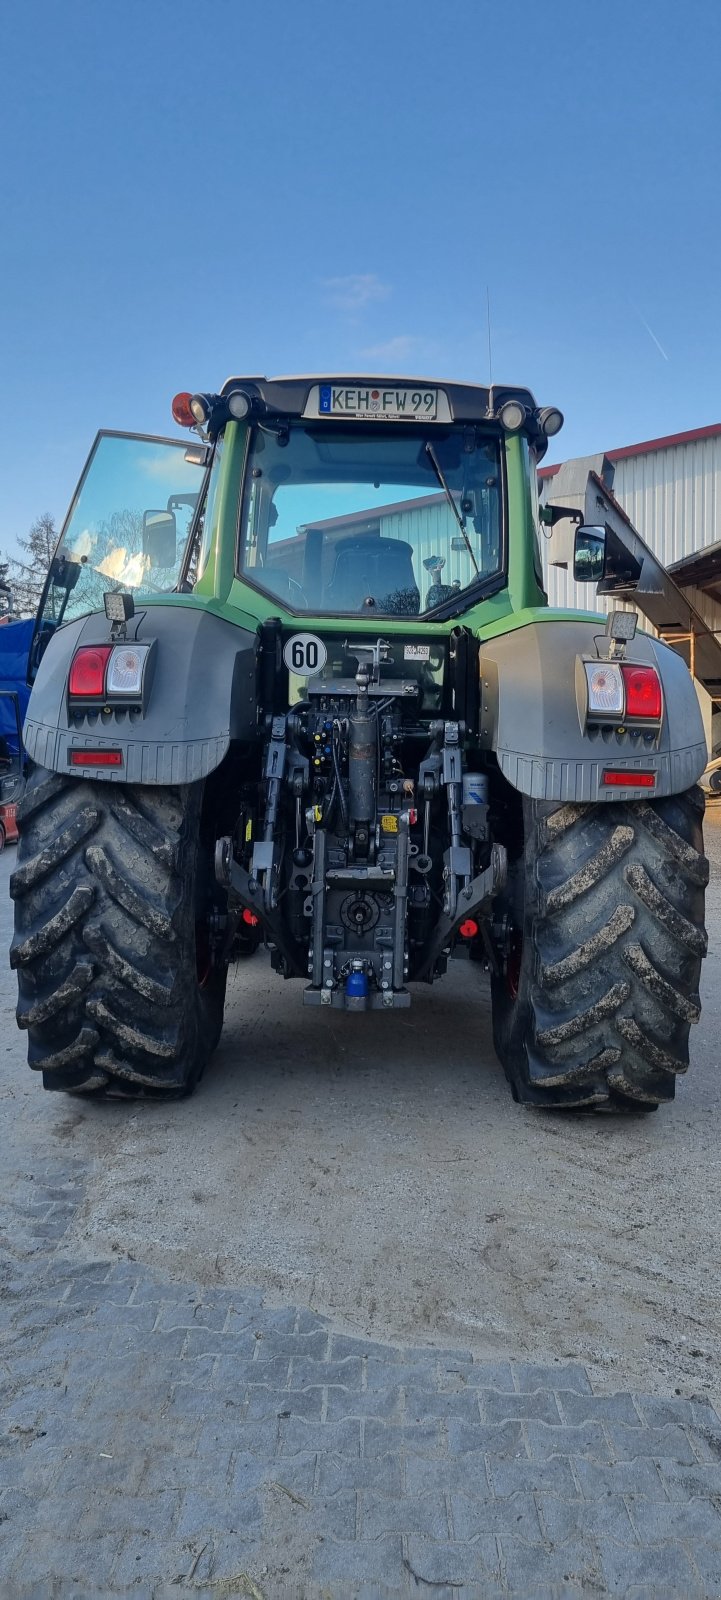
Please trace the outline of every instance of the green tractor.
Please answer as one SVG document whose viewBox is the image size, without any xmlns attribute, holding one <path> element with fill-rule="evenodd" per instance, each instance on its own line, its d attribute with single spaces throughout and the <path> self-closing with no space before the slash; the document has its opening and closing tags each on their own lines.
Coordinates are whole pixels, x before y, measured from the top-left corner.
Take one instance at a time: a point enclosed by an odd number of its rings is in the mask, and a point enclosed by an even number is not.
<svg viewBox="0 0 721 1600">
<path fill-rule="evenodd" d="M 193 431 L 170 440 L 101 432 L 95 441 L 52 562 L 31 651 L 32 690 L 24 733 L 30 768 L 21 810 L 12 962 L 19 976 L 18 1021 L 46 1088 L 86 1094 L 175 1096 L 193 1091 L 221 1034 L 228 964 L 264 946 L 279 977 L 301 979 L 304 1004 L 354 1012 L 408 1007 L 414 984 L 436 982 L 452 958 L 466 957 L 470 1004 L 484 966 L 490 975 L 495 1046 L 516 1100 L 539 1106 L 650 1109 L 673 1098 L 677 1074 L 687 1069 L 689 1025 L 698 1018 L 707 866 L 702 844 L 704 733 L 693 683 L 679 654 L 635 627 L 634 613 L 565 613 L 548 608 L 538 545 L 556 510 L 538 507 L 537 465 L 563 418 L 524 389 L 354 377 L 232 378 L 219 393 L 179 394 L 172 405 L 176 423 Z M 604 553 L 605 531 L 575 515 L 575 575 L 614 584 Z"/>
</svg>

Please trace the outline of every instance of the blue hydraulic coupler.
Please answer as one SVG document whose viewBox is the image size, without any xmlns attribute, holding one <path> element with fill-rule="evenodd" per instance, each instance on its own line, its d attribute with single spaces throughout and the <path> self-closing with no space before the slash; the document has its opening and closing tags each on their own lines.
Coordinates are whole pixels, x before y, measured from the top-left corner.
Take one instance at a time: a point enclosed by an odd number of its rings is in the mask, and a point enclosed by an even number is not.
<svg viewBox="0 0 721 1600">
<path fill-rule="evenodd" d="M 345 994 L 346 1009 L 355 1010 L 365 1010 L 368 1002 L 369 986 L 367 974 L 363 971 L 356 970 L 349 973 L 346 979 Z"/>
</svg>

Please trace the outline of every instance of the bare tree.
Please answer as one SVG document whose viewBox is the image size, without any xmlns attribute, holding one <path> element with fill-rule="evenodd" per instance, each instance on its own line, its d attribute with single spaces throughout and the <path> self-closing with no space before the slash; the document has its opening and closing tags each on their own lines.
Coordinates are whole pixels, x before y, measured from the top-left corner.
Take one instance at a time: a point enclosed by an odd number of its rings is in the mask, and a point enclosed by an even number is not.
<svg viewBox="0 0 721 1600">
<path fill-rule="evenodd" d="M 34 616 L 38 608 L 42 591 L 58 537 L 52 515 L 46 512 L 37 518 L 30 530 L 27 538 L 19 537 L 18 543 L 25 556 L 25 560 L 7 554 L 0 570 L 0 578 L 9 588 L 12 598 L 12 612 L 19 617 Z"/>
<path fill-rule="evenodd" d="M 115 512 L 95 527 L 91 543 L 86 548 L 82 543 L 89 535 L 82 535 L 75 549 L 71 532 L 63 550 L 72 571 L 73 582 L 69 592 L 61 572 L 49 590 L 46 605 L 46 619 L 70 621 L 73 616 L 93 610 L 103 611 L 104 592 L 119 588 L 141 589 L 150 594 L 166 592 L 175 585 L 178 561 L 185 540 L 181 532 L 174 562 L 164 570 L 154 567 L 144 549 L 143 519 L 140 513 L 127 508 Z M 3 601 L 8 600 L 7 610 L 15 617 L 34 617 L 37 613 L 44 585 L 57 543 L 57 535 L 52 516 L 48 512 L 36 520 L 27 537 L 17 539 L 26 559 L 6 555 L 0 565 L 0 617 L 3 613 Z"/>
</svg>

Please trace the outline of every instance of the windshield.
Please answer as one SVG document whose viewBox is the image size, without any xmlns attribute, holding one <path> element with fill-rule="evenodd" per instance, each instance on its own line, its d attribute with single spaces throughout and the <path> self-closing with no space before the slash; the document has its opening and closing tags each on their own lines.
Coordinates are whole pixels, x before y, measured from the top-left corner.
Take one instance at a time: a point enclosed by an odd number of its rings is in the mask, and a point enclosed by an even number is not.
<svg viewBox="0 0 721 1600">
<path fill-rule="evenodd" d="M 366 424 L 355 429 L 294 425 L 284 429 L 257 428 L 252 439 L 242 509 L 240 564 L 242 576 L 295 611 L 423 615 L 445 606 L 463 608 L 465 591 L 499 572 L 502 564 L 501 477 L 498 441 L 474 428 L 418 430 Z"/>
<path fill-rule="evenodd" d="M 203 479 L 205 451 L 199 446 L 127 435 L 101 434 L 95 443 L 51 567 L 42 613 L 43 623 L 57 624 L 103 608 L 103 594 L 118 589 L 149 596 L 174 589 Z"/>
</svg>

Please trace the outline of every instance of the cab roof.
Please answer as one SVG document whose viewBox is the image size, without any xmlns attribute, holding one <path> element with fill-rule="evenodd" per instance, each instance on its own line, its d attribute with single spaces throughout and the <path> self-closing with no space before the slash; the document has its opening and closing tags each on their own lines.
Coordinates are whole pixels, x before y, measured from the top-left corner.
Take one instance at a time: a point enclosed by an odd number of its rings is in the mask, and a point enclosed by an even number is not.
<svg viewBox="0 0 721 1600">
<path fill-rule="evenodd" d="M 453 421 L 471 423 L 492 422 L 502 404 L 511 399 L 520 401 L 527 408 L 528 420 L 524 430 L 537 446 L 539 456 L 544 453 L 548 441 L 537 421 L 538 406 L 532 392 L 524 387 L 505 385 L 485 386 L 439 378 L 402 375 L 382 375 L 352 371 L 320 374 L 290 375 L 271 377 L 260 375 L 240 375 L 229 377 L 222 386 L 221 394 L 225 396 L 238 387 L 257 393 L 270 411 L 287 416 L 302 417 L 305 411 L 311 389 L 317 384 L 331 384 L 338 387 L 353 387 L 359 384 L 390 388 L 408 389 L 420 386 L 437 388 L 446 395 Z"/>
</svg>

